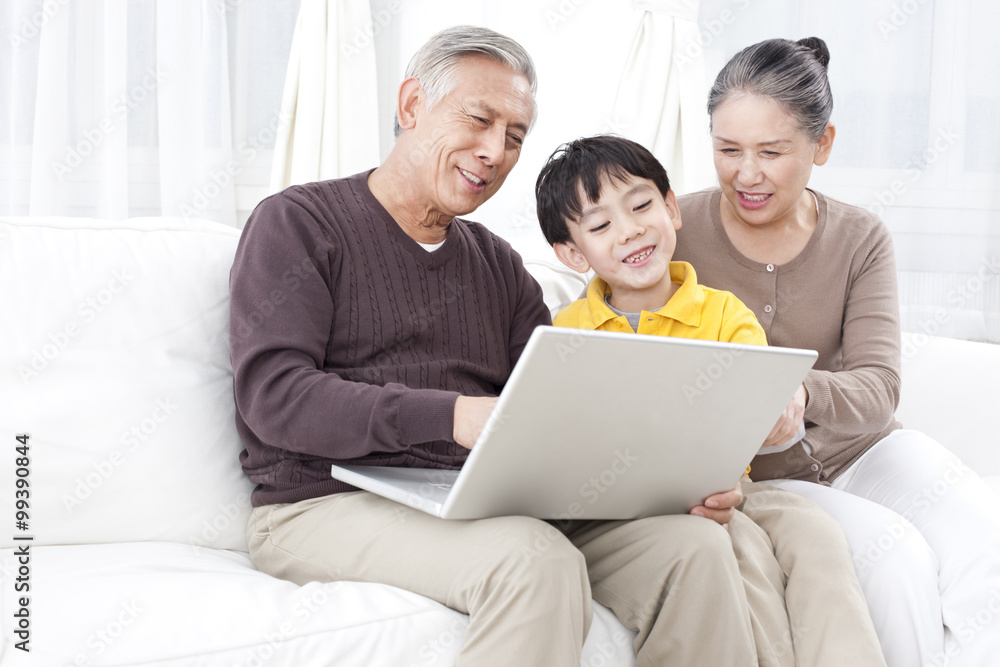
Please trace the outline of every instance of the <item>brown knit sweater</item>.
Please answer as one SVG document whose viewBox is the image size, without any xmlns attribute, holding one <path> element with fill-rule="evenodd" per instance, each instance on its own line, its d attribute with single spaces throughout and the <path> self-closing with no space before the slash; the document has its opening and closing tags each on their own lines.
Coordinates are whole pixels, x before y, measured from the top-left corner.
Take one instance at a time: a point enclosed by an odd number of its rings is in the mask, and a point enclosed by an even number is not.
<svg viewBox="0 0 1000 667">
<path fill-rule="evenodd" d="M 353 489 L 330 477 L 330 463 L 460 468 L 469 452 L 452 441 L 454 403 L 459 395 L 498 395 L 535 325 L 550 323 L 541 290 L 510 246 L 478 223 L 454 219 L 443 246 L 430 253 L 407 236 L 367 188 L 368 171 L 348 178 L 292 187 L 259 203 L 245 226 L 232 269 L 230 335 L 238 430 L 245 446 L 240 462 L 255 486 L 253 505 L 290 502 Z"/>
<path fill-rule="evenodd" d="M 784 452 L 755 457 L 751 465 L 753 479 L 796 478 L 827 484 L 876 442 L 901 426 L 893 419 L 900 392 L 900 326 L 895 263 L 891 235 L 875 215 L 816 193 L 819 209 L 817 227 L 803 251 L 790 262 L 779 266 L 751 261 L 736 249 L 724 230 L 720 214 L 721 190 L 711 189 L 678 198 L 683 221 L 674 258 L 692 263 L 704 285 L 733 292 L 757 315 L 771 345 L 815 349 L 820 356 L 804 382 L 809 395 L 805 413 L 807 432 L 805 441 L 812 449 L 811 457 L 799 444 Z"/>
</svg>

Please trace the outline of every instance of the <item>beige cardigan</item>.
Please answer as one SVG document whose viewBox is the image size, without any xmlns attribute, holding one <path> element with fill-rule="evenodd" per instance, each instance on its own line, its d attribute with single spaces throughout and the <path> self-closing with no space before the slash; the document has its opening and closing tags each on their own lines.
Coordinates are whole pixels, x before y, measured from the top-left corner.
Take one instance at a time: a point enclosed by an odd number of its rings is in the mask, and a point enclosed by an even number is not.
<svg viewBox="0 0 1000 667">
<path fill-rule="evenodd" d="M 876 442 L 901 426 L 894 417 L 900 390 L 900 333 L 896 270 L 891 236 L 883 223 L 873 214 L 816 193 L 819 222 L 807 245 L 796 258 L 780 266 L 751 261 L 736 249 L 723 229 L 720 213 L 721 190 L 711 189 L 678 198 L 683 220 L 674 259 L 693 263 L 703 285 L 733 292 L 757 315 L 771 345 L 815 349 L 820 356 L 804 382 L 809 395 L 805 411 L 807 451 L 800 443 L 783 452 L 754 457 L 751 475 L 754 479 L 793 478 L 828 484 Z"/>
</svg>

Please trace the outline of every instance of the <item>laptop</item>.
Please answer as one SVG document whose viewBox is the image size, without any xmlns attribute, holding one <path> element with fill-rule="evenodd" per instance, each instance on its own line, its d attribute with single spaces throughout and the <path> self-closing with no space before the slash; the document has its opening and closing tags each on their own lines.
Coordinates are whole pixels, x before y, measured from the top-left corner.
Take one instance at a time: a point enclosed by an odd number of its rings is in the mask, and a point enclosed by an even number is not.
<svg viewBox="0 0 1000 667">
<path fill-rule="evenodd" d="M 585 519 L 632 519 L 655 515 L 685 513 L 712 494 L 733 488 L 816 359 L 816 351 L 540 326 L 533 332 L 481 434 L 461 470 L 333 465 L 332 476 L 349 484 L 445 519 L 473 519 L 509 515 L 521 515 L 550 520 Z"/>
</svg>

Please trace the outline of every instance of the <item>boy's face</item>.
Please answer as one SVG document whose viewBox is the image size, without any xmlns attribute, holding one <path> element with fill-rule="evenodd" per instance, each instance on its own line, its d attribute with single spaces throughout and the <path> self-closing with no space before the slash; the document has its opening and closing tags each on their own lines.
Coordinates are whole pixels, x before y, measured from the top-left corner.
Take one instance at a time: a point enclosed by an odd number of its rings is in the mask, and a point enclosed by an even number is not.
<svg viewBox="0 0 1000 667">
<path fill-rule="evenodd" d="M 663 197 L 654 183 L 648 179 L 631 176 L 622 182 L 607 178 L 603 183 L 598 201 L 591 203 L 580 190 L 581 201 L 586 202 L 579 220 L 568 220 L 571 242 L 554 244 L 555 252 L 563 263 L 577 271 L 585 272 L 591 268 L 611 286 L 613 306 L 630 312 L 655 309 L 664 305 L 674 291 L 669 274 L 669 266 L 676 244 L 676 232 L 681 226 L 681 218 L 672 190 Z"/>
</svg>

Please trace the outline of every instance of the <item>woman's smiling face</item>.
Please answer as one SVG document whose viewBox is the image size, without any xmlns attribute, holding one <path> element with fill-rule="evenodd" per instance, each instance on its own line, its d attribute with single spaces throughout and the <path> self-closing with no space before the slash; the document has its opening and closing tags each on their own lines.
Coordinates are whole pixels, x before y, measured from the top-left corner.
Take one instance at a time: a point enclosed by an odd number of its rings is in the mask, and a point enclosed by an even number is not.
<svg viewBox="0 0 1000 667">
<path fill-rule="evenodd" d="M 832 126 L 828 126 L 827 131 L 819 141 L 812 140 L 798 128 L 797 120 L 773 99 L 754 95 L 730 96 L 717 107 L 712 115 L 712 134 L 714 162 L 723 195 L 723 212 L 750 226 L 780 225 L 794 217 L 796 207 L 809 181 L 812 166 L 826 163 L 832 142 Z"/>
</svg>

